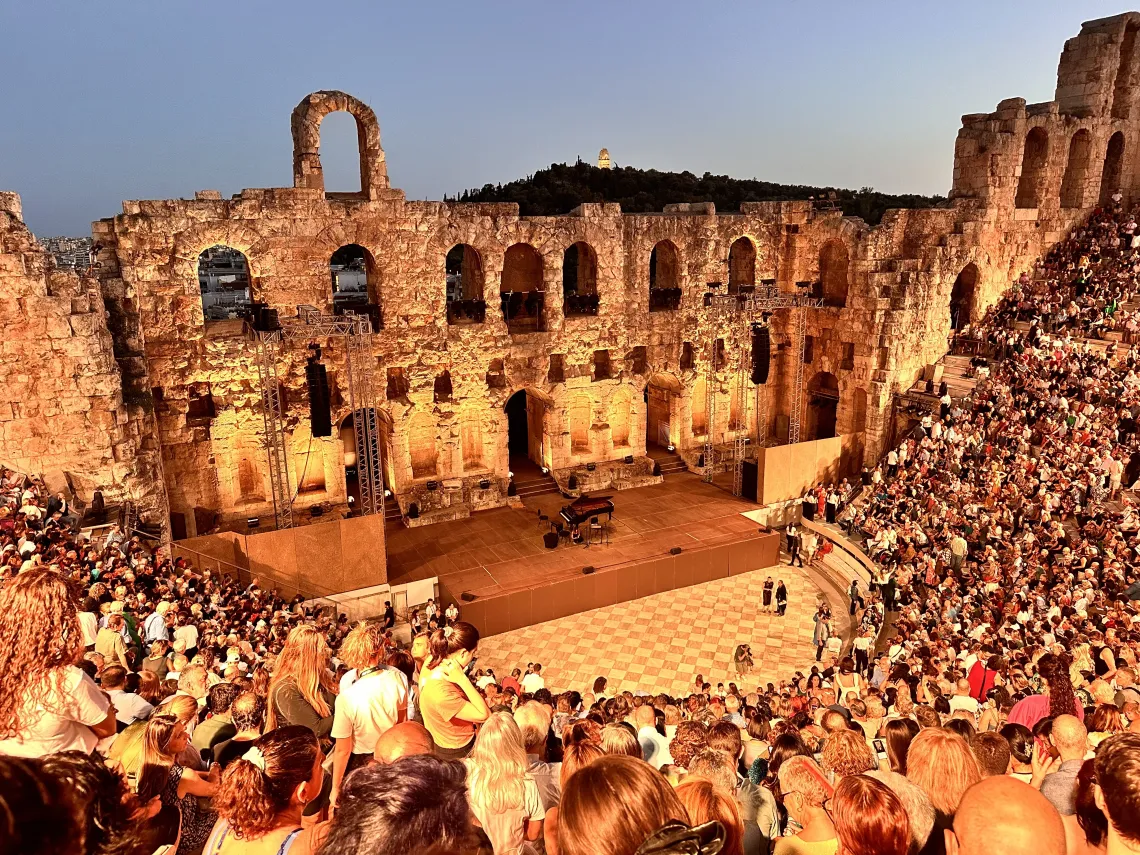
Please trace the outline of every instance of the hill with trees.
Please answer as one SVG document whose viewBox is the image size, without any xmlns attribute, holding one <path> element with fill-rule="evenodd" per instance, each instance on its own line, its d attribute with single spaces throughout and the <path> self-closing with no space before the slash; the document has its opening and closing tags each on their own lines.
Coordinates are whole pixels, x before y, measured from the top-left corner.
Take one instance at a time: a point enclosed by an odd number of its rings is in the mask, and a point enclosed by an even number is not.
<svg viewBox="0 0 1140 855">
<path fill-rule="evenodd" d="M 630 167 L 603 169 L 579 160 L 576 164 L 556 164 L 508 184 L 486 185 L 480 189 L 465 190 L 450 201 L 469 202 L 515 202 L 524 216 L 563 215 L 584 202 L 618 202 L 626 213 L 660 212 L 668 203 L 713 202 L 721 213 L 737 211 L 742 202 L 786 201 L 814 199 L 832 201 L 848 216 L 860 217 L 870 224 L 878 224 L 887 209 L 934 207 L 946 202 L 945 197 L 910 194 L 886 194 L 865 187 L 857 191 L 842 188 L 779 184 L 751 179 L 739 179 L 707 173 L 699 177 L 690 172 L 668 172 Z"/>
</svg>

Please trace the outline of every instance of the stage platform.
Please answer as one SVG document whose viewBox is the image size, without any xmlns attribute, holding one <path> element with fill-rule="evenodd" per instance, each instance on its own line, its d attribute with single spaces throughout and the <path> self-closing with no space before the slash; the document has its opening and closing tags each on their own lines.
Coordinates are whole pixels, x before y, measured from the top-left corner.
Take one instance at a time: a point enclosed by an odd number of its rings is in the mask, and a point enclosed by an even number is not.
<svg viewBox="0 0 1140 855">
<path fill-rule="evenodd" d="M 503 508 L 478 512 L 468 518 L 411 529 L 390 522 L 386 529 L 389 582 L 394 585 L 437 576 L 443 599 L 457 601 L 465 618 L 490 635 L 575 613 L 773 565 L 779 561 L 779 533 L 761 534 L 756 524 L 741 514 L 758 507 L 688 473 L 677 473 L 660 484 L 611 493 L 616 510 L 609 524 L 609 543 L 586 546 L 563 543 L 555 549 L 545 549 L 542 538 L 550 523 L 540 524 L 539 513 L 555 519 L 560 508 L 570 501 L 554 493 L 526 499 L 522 508 Z M 476 597 L 471 602 L 461 599 L 464 593 Z M 586 566 L 595 568 L 591 575 L 582 574 Z"/>
</svg>

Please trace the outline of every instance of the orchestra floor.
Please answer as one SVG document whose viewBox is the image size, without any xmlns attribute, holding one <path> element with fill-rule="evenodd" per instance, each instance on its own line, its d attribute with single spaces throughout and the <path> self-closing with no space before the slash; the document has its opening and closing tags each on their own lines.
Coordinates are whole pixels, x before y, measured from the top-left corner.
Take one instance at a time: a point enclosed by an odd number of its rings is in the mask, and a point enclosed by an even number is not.
<svg viewBox="0 0 1140 855">
<path fill-rule="evenodd" d="M 389 583 L 401 584 L 434 576 L 451 591 L 469 592 L 483 598 L 536 588 L 578 576 L 587 563 L 600 569 L 660 555 L 672 547 L 712 546 L 739 540 L 756 533 L 757 525 L 740 514 L 760 506 L 732 496 L 730 492 L 702 482 L 701 477 L 687 472 L 668 475 L 664 483 L 611 493 L 615 509 L 609 528 L 609 544 L 569 545 L 565 541 L 555 550 L 544 549 L 542 534 L 549 530 L 549 523 L 539 525 L 539 513 L 554 519 L 568 500 L 553 492 L 524 500 L 525 509 L 502 508 L 474 513 L 470 518 L 409 529 L 394 521 L 385 528 Z"/>
</svg>

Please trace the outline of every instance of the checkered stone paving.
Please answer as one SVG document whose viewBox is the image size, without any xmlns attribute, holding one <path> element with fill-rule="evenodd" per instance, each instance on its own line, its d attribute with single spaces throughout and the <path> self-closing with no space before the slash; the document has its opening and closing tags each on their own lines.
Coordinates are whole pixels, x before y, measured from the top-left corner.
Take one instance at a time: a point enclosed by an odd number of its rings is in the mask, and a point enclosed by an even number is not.
<svg viewBox="0 0 1140 855">
<path fill-rule="evenodd" d="M 823 594 L 800 570 L 784 566 L 743 574 L 587 612 L 486 638 L 479 642 L 477 668 L 492 668 L 500 681 L 514 668 L 524 669 L 529 662 L 541 662 L 546 686 L 556 693 L 569 690 L 588 692 L 597 676 L 608 678 L 607 694 L 625 690 L 687 695 L 698 672 L 711 684 L 735 682 L 742 688 L 787 678 L 814 663 L 813 616 Z M 768 575 L 784 581 L 788 591 L 788 609 L 784 618 L 762 610 L 762 585 Z M 739 643 L 751 643 L 754 659 L 754 672 L 742 678 L 737 676 L 731 656 Z"/>
</svg>

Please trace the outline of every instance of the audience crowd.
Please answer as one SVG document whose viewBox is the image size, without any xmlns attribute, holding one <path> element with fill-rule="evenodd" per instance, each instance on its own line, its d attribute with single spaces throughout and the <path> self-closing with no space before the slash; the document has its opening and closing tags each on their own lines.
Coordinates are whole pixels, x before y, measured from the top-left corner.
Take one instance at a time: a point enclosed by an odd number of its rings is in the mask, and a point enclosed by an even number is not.
<svg viewBox="0 0 1140 855">
<path fill-rule="evenodd" d="M 838 855 L 1140 852 L 1139 518 L 1128 488 L 1139 478 L 1140 313 L 1129 309 L 1140 270 L 1135 218 L 1116 207 L 1099 210 L 965 333 L 978 353 L 976 387 L 959 401 L 947 394 L 866 477 L 854 502 L 847 484 L 819 492 L 815 509 L 861 544 L 876 565 L 869 592 L 850 588 L 853 639 L 839 639 L 827 607 L 816 615 L 817 662 L 777 683 L 744 685 L 754 665 L 746 644 L 734 656 L 739 684 L 711 686 L 700 674 L 682 696 L 611 690 L 604 675 L 589 686 L 549 688 L 539 662 L 503 675 L 477 667 L 478 629 L 434 604 L 413 617 L 410 647 L 393 641 L 394 613 L 351 627 L 343 617 L 223 575 L 200 572 L 113 528 L 97 544 L 76 535 L 78 521 L 64 497 L 15 472 L 0 473 L 0 783 L 0 850 L 36 855 L 55 852 L 190 855 L 376 853 Z"/>
</svg>

